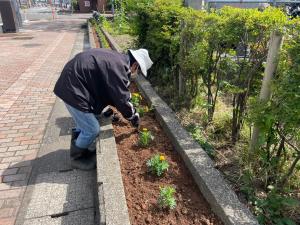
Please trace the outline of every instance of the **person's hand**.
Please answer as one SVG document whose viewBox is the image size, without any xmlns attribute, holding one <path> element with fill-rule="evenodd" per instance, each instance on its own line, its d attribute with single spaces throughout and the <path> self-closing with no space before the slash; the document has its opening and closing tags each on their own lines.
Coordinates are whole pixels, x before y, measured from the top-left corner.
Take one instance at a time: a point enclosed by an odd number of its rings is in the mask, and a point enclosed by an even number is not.
<svg viewBox="0 0 300 225">
<path fill-rule="evenodd" d="M 112 122 L 115 123 L 120 121 L 120 118 L 118 114 L 116 113 L 114 113 L 112 117 Z"/>
<path fill-rule="evenodd" d="M 110 107 L 106 109 L 103 113 L 104 116 L 107 117 L 111 117 L 109 116 L 113 115 L 113 111 Z"/>
<path fill-rule="evenodd" d="M 138 128 L 139 128 L 140 122 L 140 118 L 139 113 L 136 112 L 133 117 L 130 121 L 133 127 Z"/>
</svg>

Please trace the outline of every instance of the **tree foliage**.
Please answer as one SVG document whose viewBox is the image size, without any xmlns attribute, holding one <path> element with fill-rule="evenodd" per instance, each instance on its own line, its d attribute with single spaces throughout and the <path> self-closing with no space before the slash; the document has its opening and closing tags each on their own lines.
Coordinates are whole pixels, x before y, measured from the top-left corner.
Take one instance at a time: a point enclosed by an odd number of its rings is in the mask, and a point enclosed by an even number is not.
<svg viewBox="0 0 300 225">
<path fill-rule="evenodd" d="M 257 100 L 252 104 L 250 118 L 254 122 L 259 126 L 261 132 L 259 144 L 258 148 L 259 152 L 258 158 L 262 166 L 258 167 L 257 172 L 266 174 L 267 179 L 265 183 L 273 183 L 281 188 L 285 186 L 288 180 L 295 171 L 300 169 L 299 160 L 300 162 L 300 100 L 300 58 L 299 53 L 300 51 L 299 20 L 293 20 L 286 28 L 289 34 L 285 36 L 285 40 L 281 54 L 279 68 L 272 86 L 272 96 L 270 101 L 264 104 Z"/>
<path fill-rule="evenodd" d="M 172 96 L 166 96 L 177 101 L 177 107 L 184 106 L 193 107 L 193 101 L 198 95 L 200 90 L 205 92 L 207 101 L 206 105 L 208 117 L 208 123 L 212 121 L 218 96 L 220 91 L 228 93 L 231 97 L 233 111 L 232 126 L 232 142 L 235 143 L 239 138 L 247 108 L 248 99 L 257 93 L 261 81 L 268 48 L 268 42 L 270 34 L 273 29 L 282 29 L 287 20 L 283 12 L 278 9 L 270 8 L 262 12 L 255 9 L 238 9 L 227 7 L 215 12 L 210 13 L 184 8 L 179 5 L 155 5 L 145 8 L 138 13 L 138 33 L 141 46 L 149 49 L 155 63 L 150 78 L 155 83 L 163 87 L 167 85 Z"/>
<path fill-rule="evenodd" d="M 245 123 L 250 127 L 257 123 L 261 131 L 255 157 L 250 160 L 250 166 L 244 160 L 241 166 L 243 170 L 243 178 L 247 181 L 242 189 L 247 195 L 249 199 L 253 199 L 253 205 L 262 224 L 294 224 L 283 213 L 289 199 L 286 195 L 286 190 L 300 187 L 298 176 L 300 172 L 300 66 L 300 19 L 290 20 L 284 12 L 279 9 L 270 7 L 263 11 L 255 9 L 240 9 L 227 7 L 211 12 L 199 11 L 183 7 L 181 1 L 143 0 L 127 0 L 125 3 L 126 13 L 134 18 L 133 30 L 138 37 L 138 46 L 148 49 L 154 64 L 148 76 L 154 86 L 159 89 L 163 97 L 176 109 L 183 107 L 192 108 L 198 103 L 198 99 L 204 97 L 206 102 L 200 105 L 206 110 L 207 125 L 213 122 L 217 103 L 225 98 L 230 105 L 232 110 L 230 124 L 232 145 L 240 140 L 240 133 Z M 284 40 L 278 69 L 272 87 L 272 95 L 269 102 L 259 102 L 258 97 L 264 73 L 270 35 L 275 30 L 284 33 Z M 255 197 L 255 186 L 262 188 L 266 194 L 265 198 Z M 270 185 L 274 186 L 274 190 L 268 191 Z"/>
</svg>

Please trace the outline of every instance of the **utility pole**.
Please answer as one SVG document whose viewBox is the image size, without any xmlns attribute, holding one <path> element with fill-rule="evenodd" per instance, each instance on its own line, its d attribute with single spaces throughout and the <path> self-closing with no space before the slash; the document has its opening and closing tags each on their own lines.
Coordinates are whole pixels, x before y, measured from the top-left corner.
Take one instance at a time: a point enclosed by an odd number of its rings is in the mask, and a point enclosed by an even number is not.
<svg viewBox="0 0 300 225">
<path fill-rule="evenodd" d="M 281 33 L 277 31 L 273 31 L 270 38 L 268 54 L 266 67 L 264 72 L 264 76 L 260 93 L 259 99 L 262 104 L 265 104 L 269 99 L 270 101 L 271 93 L 271 84 L 278 65 L 279 55 L 282 43 L 283 37 Z M 249 151 L 249 156 L 253 155 L 257 146 L 258 142 L 259 136 L 260 131 L 256 124 L 254 126 Z"/>
</svg>

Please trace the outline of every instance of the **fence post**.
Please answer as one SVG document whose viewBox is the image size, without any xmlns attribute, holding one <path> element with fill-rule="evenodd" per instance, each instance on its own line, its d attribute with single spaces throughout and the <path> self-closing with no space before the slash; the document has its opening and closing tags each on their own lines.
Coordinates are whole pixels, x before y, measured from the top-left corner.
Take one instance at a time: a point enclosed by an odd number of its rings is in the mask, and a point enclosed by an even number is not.
<svg viewBox="0 0 300 225">
<path fill-rule="evenodd" d="M 283 35 L 279 32 L 274 30 L 271 34 L 269 44 L 269 48 L 267 58 L 267 62 L 266 67 L 264 72 L 264 76 L 260 93 L 259 99 L 262 104 L 264 104 L 270 99 L 271 95 L 271 83 L 272 81 L 277 68 L 281 46 L 282 45 Z M 258 127 L 255 124 L 254 127 L 250 144 L 249 152 L 249 156 L 251 156 L 254 152 L 257 146 L 260 132 Z"/>
</svg>

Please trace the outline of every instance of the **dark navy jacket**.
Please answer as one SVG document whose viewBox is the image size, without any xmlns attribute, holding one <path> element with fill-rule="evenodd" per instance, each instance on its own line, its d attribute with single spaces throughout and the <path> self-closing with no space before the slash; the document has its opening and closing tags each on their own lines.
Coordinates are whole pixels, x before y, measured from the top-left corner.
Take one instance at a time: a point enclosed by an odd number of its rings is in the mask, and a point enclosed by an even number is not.
<svg viewBox="0 0 300 225">
<path fill-rule="evenodd" d="M 128 87 L 130 83 L 130 72 L 128 56 L 106 49 L 91 49 L 78 54 L 66 64 L 54 88 L 54 93 L 65 102 L 78 110 L 91 113 L 100 114 L 105 107 L 109 105 L 115 106 L 122 114 L 126 118 L 130 120 L 133 115 L 135 110 L 130 101 L 131 96 Z"/>
</svg>

